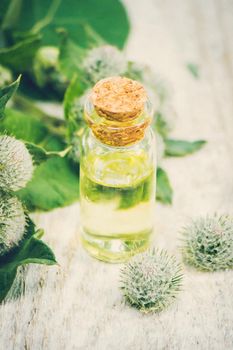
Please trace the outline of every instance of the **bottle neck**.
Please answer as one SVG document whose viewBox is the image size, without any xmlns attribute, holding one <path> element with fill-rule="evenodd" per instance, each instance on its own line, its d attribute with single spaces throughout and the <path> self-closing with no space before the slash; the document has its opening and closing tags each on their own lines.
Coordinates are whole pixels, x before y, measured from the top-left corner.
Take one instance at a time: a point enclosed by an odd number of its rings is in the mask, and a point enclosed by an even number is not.
<svg viewBox="0 0 233 350">
<path fill-rule="evenodd" d="M 147 100 L 142 111 L 137 117 L 133 119 L 129 119 L 125 121 L 119 121 L 107 119 L 100 115 L 96 110 L 89 97 L 86 102 L 85 107 L 84 115 L 88 125 L 91 129 L 95 137 L 101 142 L 107 145 L 115 147 L 121 147 L 133 145 L 143 139 L 147 128 L 151 124 L 153 112 L 151 103 Z"/>
</svg>

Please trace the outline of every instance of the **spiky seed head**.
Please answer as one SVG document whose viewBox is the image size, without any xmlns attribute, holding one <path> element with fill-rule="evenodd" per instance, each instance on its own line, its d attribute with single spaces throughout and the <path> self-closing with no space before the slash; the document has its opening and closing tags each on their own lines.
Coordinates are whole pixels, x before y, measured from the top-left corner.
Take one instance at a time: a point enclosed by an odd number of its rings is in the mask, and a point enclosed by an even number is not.
<svg viewBox="0 0 233 350">
<path fill-rule="evenodd" d="M 32 158 L 24 143 L 12 137 L 4 135 L 0 135 L 0 189 L 6 191 L 16 191 L 24 187 L 27 183 L 32 177 L 33 171 L 33 163 Z"/>
<path fill-rule="evenodd" d="M 26 225 L 26 220 L 23 208 L 21 203 L 16 197 L 6 193 L 0 192 L 0 256 L 4 256 L 6 254 L 12 249 L 16 247 L 21 240 L 24 234 Z"/>
<path fill-rule="evenodd" d="M 183 258 L 186 263 L 195 267 L 200 270 L 211 271 L 223 270 L 233 268 L 233 218 L 228 215 L 218 215 L 216 214 L 211 216 L 201 217 L 191 221 L 188 225 L 183 228 L 182 233 L 182 239 L 183 243 L 182 248 L 182 252 Z"/>
<path fill-rule="evenodd" d="M 62 91 L 68 86 L 68 82 L 65 76 L 60 72 L 58 60 L 59 56 L 59 50 L 57 47 L 49 46 L 45 46 L 40 48 L 37 52 L 35 56 L 33 67 L 36 82 L 38 86 L 43 87 L 48 84 L 53 84 L 56 89 Z"/>
<path fill-rule="evenodd" d="M 85 72 L 86 72 L 88 80 L 93 84 L 102 79 L 111 76 L 115 76 L 122 75 L 127 69 L 127 63 L 124 56 L 120 50 L 113 46 L 105 45 L 100 47 L 90 50 L 87 56 L 84 61 L 83 66 Z"/>
<path fill-rule="evenodd" d="M 138 80 L 143 83 L 147 91 L 149 99 L 153 105 L 156 112 L 156 119 L 158 119 L 158 115 L 161 122 L 166 128 L 167 132 L 171 131 L 174 127 L 175 122 L 176 118 L 176 114 L 171 102 L 172 89 L 168 82 L 162 77 L 154 73 L 149 66 L 135 62 L 131 62 L 128 66 L 128 70 L 127 74 L 130 78 Z"/>
<path fill-rule="evenodd" d="M 12 83 L 13 79 L 11 71 L 7 68 L 1 65 L 0 66 L 0 88 L 2 88 Z"/>
<path fill-rule="evenodd" d="M 127 75 L 132 79 L 138 80 L 143 83 L 143 84 L 147 89 L 149 93 L 150 96 L 149 96 L 152 101 L 153 104 L 155 99 L 155 106 L 157 106 L 158 102 L 158 98 L 159 100 L 159 104 L 161 105 L 171 97 L 172 93 L 170 84 L 162 77 L 154 73 L 152 69 L 147 65 L 141 63 L 135 62 L 131 62 L 128 66 L 128 70 Z"/>
<path fill-rule="evenodd" d="M 40 60 L 41 64 L 45 67 L 43 68 L 49 68 L 57 66 L 59 54 L 59 50 L 57 47 L 49 46 L 43 46 L 45 47 L 41 47 L 37 52 L 37 56 Z"/>
<path fill-rule="evenodd" d="M 148 312 L 152 311 L 159 312 L 166 308 L 173 301 L 180 289 L 182 280 L 181 267 L 180 265 L 173 256 L 169 256 L 166 251 L 162 250 L 163 251 L 152 249 L 144 253 L 134 256 L 121 270 L 121 288 L 126 299 L 131 305 L 143 312 Z"/>
<path fill-rule="evenodd" d="M 144 82 L 145 71 L 148 70 L 150 70 L 149 66 L 146 65 L 142 63 L 138 62 L 129 62 L 128 64 L 127 77 L 128 75 L 131 79 L 136 80 L 143 82 Z"/>
</svg>

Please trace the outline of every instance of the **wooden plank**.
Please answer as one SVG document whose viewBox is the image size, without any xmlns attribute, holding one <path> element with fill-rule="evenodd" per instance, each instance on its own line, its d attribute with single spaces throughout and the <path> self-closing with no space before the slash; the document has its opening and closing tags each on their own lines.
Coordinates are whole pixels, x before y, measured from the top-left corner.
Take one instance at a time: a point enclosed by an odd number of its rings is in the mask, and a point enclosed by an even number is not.
<svg viewBox="0 0 233 350">
<path fill-rule="evenodd" d="M 55 251 L 60 265 L 58 267 L 30 266 L 26 276 L 26 293 L 25 297 L 0 307 L 0 341 L 1 349 L 27 349 L 38 350 L 42 349 L 129 350 L 172 349 L 187 350 L 206 349 L 216 350 L 233 348 L 233 303 L 232 299 L 233 281 L 233 271 L 212 274 L 196 272 L 185 267 L 184 289 L 176 303 L 159 315 L 142 315 L 137 311 L 124 305 L 119 287 L 119 265 L 109 265 L 93 260 L 82 249 L 79 238 L 79 204 L 70 207 L 56 210 L 50 213 L 36 215 L 37 224 L 46 230 L 46 239 Z M 187 218 L 217 211 L 232 211 L 233 185 L 232 149 L 233 145 L 232 65 L 233 59 L 233 2 L 229 0 L 164 0 L 149 0 L 143 1 L 125 0 L 132 22 L 133 28 L 126 52 L 130 58 L 151 64 L 157 73 L 169 80 L 173 90 L 172 103 L 177 114 L 173 136 L 183 138 L 204 138 L 208 140 L 207 146 L 200 152 L 182 159 L 169 159 L 164 161 L 164 166 L 169 172 L 175 193 L 173 207 L 157 205 L 155 216 L 156 231 L 154 244 L 175 254 L 180 258 L 177 248 L 180 228 L 186 222 Z M 188 62 L 197 63 L 200 67 L 200 79 L 194 79 L 186 68 Z"/>
</svg>

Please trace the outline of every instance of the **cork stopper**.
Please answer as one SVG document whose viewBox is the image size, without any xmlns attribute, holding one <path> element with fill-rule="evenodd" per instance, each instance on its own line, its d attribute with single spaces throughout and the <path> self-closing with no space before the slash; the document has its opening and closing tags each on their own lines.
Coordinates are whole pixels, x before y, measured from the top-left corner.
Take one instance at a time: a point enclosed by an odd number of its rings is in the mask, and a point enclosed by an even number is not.
<svg viewBox="0 0 233 350">
<path fill-rule="evenodd" d="M 146 130 L 152 120 L 153 111 L 152 106 L 148 98 L 145 90 L 141 83 L 124 77 L 109 77 L 98 82 L 94 87 L 86 100 L 84 111 L 85 118 L 93 133 L 101 142 L 110 146 L 119 147 L 131 145 L 143 139 Z"/>
<path fill-rule="evenodd" d="M 147 99 L 147 95 L 145 90 L 142 84 L 136 81 L 123 77 L 116 76 L 103 79 L 96 83 L 96 84 L 92 90 L 90 98 L 98 115 L 106 119 L 119 122 L 125 122 L 136 119 L 140 114 L 143 111 L 145 103 Z"/>
</svg>

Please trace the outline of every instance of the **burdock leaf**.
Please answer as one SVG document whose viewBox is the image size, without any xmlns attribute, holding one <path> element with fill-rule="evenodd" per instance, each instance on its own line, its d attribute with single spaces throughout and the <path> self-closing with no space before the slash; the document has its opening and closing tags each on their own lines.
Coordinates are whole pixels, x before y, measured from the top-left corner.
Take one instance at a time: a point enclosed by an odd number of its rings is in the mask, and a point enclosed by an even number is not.
<svg viewBox="0 0 233 350">
<path fill-rule="evenodd" d="M 108 42 L 119 47 L 123 47 L 129 32 L 129 23 L 127 14 L 125 8 L 119 0 L 88 0 L 89 1 L 77 0 L 61 1 L 56 8 L 56 1 L 53 1 L 51 6 L 51 0 L 32 0 L 34 1 L 22 0 L 22 6 L 21 13 L 16 24 L 16 28 L 18 32 L 29 31 L 34 27 L 35 23 L 39 23 L 39 24 L 43 34 L 43 45 L 48 45 L 57 46 L 58 42 L 58 39 L 56 31 L 57 28 L 63 28 L 70 33 L 71 39 L 75 42 L 87 48 L 89 39 L 83 24 L 87 24 L 89 25 Z M 49 12 L 52 14 L 52 20 L 50 24 L 48 20 L 44 24 L 44 20 Z M 48 16 L 49 21 L 51 16 Z"/>
<path fill-rule="evenodd" d="M 157 170 L 157 179 L 156 196 L 157 200 L 158 200 L 165 204 L 171 204 L 172 202 L 173 191 L 167 174 L 163 169 L 159 167 Z"/>
<path fill-rule="evenodd" d="M 39 18 L 39 20 L 35 23 L 31 29 L 31 32 L 35 33 L 39 33 L 42 29 L 46 28 L 52 21 L 61 2 L 61 0 L 52 0 L 49 5 L 50 5 L 45 14 L 43 18 Z"/>
<path fill-rule="evenodd" d="M 75 74 L 77 74 L 81 75 L 82 71 L 82 64 L 85 57 L 87 53 L 87 50 L 79 46 L 71 40 L 70 39 L 65 31 L 61 30 L 60 32 L 61 40 L 60 46 L 59 65 L 61 71 L 68 79 L 72 79 Z"/>
<path fill-rule="evenodd" d="M 40 165 L 35 168 L 32 180 L 28 184 L 23 190 L 19 191 L 18 196 L 30 211 L 35 210 L 49 210 L 70 204 L 79 198 L 79 173 L 78 168 L 73 165 L 66 157 L 54 156 L 54 152 L 59 152 L 64 150 L 64 142 L 58 137 L 51 134 L 44 123 L 33 115 L 27 115 L 21 112 L 7 109 L 6 116 L 0 124 L 0 131 L 14 136 L 19 139 L 39 146 L 49 152 L 49 159 L 43 161 Z M 37 148 L 39 154 L 38 158 L 46 156 Z"/>
<path fill-rule="evenodd" d="M 19 76 L 16 81 L 15 81 L 11 84 L 5 87 L 0 89 L 0 120 L 4 115 L 4 110 L 6 105 L 9 100 L 13 95 L 17 89 L 19 85 L 21 77 L 22 76 Z"/>
<path fill-rule="evenodd" d="M 65 94 L 64 101 L 64 112 L 66 119 L 69 119 L 70 117 L 70 112 L 74 102 L 76 99 L 83 95 L 83 94 L 89 86 L 79 75 L 75 74 L 68 87 Z"/>
<path fill-rule="evenodd" d="M 62 151 L 46 151 L 44 148 L 33 143 L 27 142 L 24 143 L 32 156 L 34 164 L 37 165 L 41 164 L 42 162 L 54 157 L 60 157 L 62 158 L 66 156 L 69 152 L 72 146 L 68 147 Z"/>
<path fill-rule="evenodd" d="M 48 137 L 49 135 L 48 131 L 46 127 L 40 120 L 40 119 L 33 115 L 26 114 L 14 109 L 7 108 L 5 111 L 5 116 L 4 120 L 0 123 L 0 132 L 15 136 L 18 139 L 22 139 L 22 140 L 42 145 L 44 146 L 44 139 Z"/>
<path fill-rule="evenodd" d="M 85 93 L 90 86 L 89 83 L 85 82 L 80 75 L 75 74 L 68 87 L 66 90 L 63 104 L 64 108 L 64 114 L 67 121 L 67 135 L 70 141 L 73 146 L 73 151 L 75 148 L 77 138 L 74 139 L 74 133 L 79 138 L 83 132 L 86 124 L 84 117 L 84 105 Z"/>
<path fill-rule="evenodd" d="M 22 2 L 21 0 L 10 0 L 12 1 L 6 0 L 2 0 L 1 3 L 0 14 L 1 12 L 0 19 L 1 28 L 4 32 L 4 30 L 8 30 L 14 28 L 15 24 L 16 24 L 20 14 Z"/>
<path fill-rule="evenodd" d="M 79 199 L 79 172 L 77 167 L 73 166 L 67 158 L 54 157 L 42 163 L 35 169 L 33 179 L 28 183 L 27 187 L 21 190 L 17 194 L 18 196 L 26 206 L 29 211 L 33 211 L 37 210 L 46 211 L 51 210 L 58 207 L 62 207 L 70 204 Z"/>
<path fill-rule="evenodd" d="M 95 47 L 101 46 L 103 45 L 107 45 L 107 41 L 103 39 L 103 37 L 96 32 L 93 28 L 93 27 L 88 24 L 89 23 L 84 23 L 84 28 L 88 41 L 88 47 L 92 48 Z"/>
<path fill-rule="evenodd" d="M 186 68 L 187 66 L 187 68 L 190 72 L 194 78 L 198 79 L 200 75 L 199 70 L 199 66 L 197 64 L 191 63 L 187 63 Z"/>
<path fill-rule="evenodd" d="M 165 155 L 168 156 L 179 157 L 187 155 L 195 152 L 201 148 L 206 144 L 205 140 L 190 141 L 180 140 L 170 139 L 166 139 L 164 140 L 165 144 Z"/>
<path fill-rule="evenodd" d="M 21 72 L 30 71 L 32 67 L 32 62 L 35 54 L 40 45 L 41 39 L 41 34 L 29 34 L 26 38 L 9 47 L 5 47 L 0 49 L 0 60 L 1 64 L 12 69 L 17 72 Z"/>
<path fill-rule="evenodd" d="M 17 270 L 17 268 L 13 267 L 10 265 L 9 265 L 4 268 L 0 267 L 0 283 L 1 287 L 0 292 L 0 303 L 2 302 L 8 293 L 13 283 L 16 276 Z"/>
<path fill-rule="evenodd" d="M 24 265 L 31 263 L 44 264 L 49 265 L 53 265 L 57 263 L 54 254 L 50 248 L 43 242 L 34 236 L 36 235 L 34 223 L 28 218 L 28 223 L 25 234 L 24 238 L 18 247 L 8 254 L 0 259 L 0 302 L 2 302 L 6 296 L 10 289 L 15 279 L 18 267 Z"/>
</svg>

